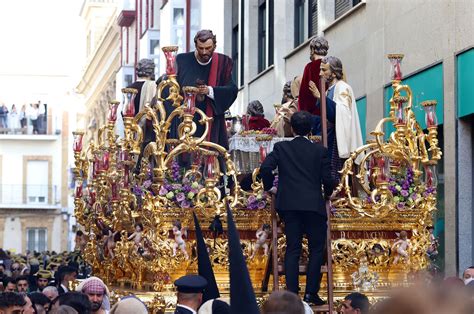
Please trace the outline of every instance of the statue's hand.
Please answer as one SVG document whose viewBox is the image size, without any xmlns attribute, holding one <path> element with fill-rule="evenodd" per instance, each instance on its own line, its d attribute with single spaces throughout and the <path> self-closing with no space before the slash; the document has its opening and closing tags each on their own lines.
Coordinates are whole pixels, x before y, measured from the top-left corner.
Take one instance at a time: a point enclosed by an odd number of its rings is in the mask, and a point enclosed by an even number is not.
<svg viewBox="0 0 474 314">
<path fill-rule="evenodd" d="M 309 81 L 309 88 L 314 97 L 318 99 L 321 97 L 320 93 L 316 85 L 313 81 Z"/>
</svg>

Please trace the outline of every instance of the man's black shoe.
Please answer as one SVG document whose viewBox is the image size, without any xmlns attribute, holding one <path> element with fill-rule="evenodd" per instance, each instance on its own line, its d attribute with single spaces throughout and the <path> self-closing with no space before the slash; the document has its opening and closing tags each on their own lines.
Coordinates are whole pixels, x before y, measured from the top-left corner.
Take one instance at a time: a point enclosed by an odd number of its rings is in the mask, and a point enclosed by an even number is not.
<svg viewBox="0 0 474 314">
<path fill-rule="evenodd" d="M 305 293 L 303 300 L 307 303 L 311 305 L 320 306 L 320 305 L 324 305 L 326 302 L 320 298 L 316 293 L 316 295 L 306 294 Z"/>
</svg>

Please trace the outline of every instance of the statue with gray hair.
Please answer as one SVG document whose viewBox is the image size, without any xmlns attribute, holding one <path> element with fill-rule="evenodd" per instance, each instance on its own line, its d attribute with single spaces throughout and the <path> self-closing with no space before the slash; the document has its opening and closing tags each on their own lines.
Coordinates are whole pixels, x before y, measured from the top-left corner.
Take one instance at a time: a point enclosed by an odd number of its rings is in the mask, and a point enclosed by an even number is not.
<svg viewBox="0 0 474 314">
<path fill-rule="evenodd" d="M 312 94 L 309 88 L 309 82 L 313 81 L 319 89 L 321 89 L 320 80 L 320 67 L 322 58 L 327 55 L 329 48 L 328 41 L 323 37 L 314 37 L 310 42 L 310 62 L 305 66 L 301 82 L 298 101 L 298 109 L 301 110 L 307 111 L 314 115 L 320 115 L 320 110 L 317 104 L 317 99 Z"/>
</svg>

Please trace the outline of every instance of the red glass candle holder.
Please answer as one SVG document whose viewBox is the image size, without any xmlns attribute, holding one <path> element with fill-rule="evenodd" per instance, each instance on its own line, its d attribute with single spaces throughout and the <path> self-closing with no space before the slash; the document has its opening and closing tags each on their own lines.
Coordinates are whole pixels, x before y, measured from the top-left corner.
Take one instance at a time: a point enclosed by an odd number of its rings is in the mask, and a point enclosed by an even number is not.
<svg viewBox="0 0 474 314">
<path fill-rule="evenodd" d="M 135 96 L 138 92 L 137 89 L 129 88 L 124 88 L 123 87 L 122 92 L 125 98 L 125 102 L 124 107 L 122 112 L 124 117 L 134 118 L 135 114 L 135 106 L 134 102 Z"/>
<path fill-rule="evenodd" d="M 213 179 L 217 180 L 219 177 L 219 172 L 220 172 L 218 160 L 217 156 L 211 155 L 206 157 L 205 168 L 204 174 L 206 179 Z"/>
<path fill-rule="evenodd" d="M 379 155 L 375 157 L 375 166 L 378 170 L 376 182 L 377 184 L 386 183 L 388 182 L 390 174 L 390 161 L 389 157 L 383 155 Z"/>
<path fill-rule="evenodd" d="M 269 143 L 270 145 L 269 141 L 263 141 L 259 142 L 259 147 L 260 163 L 263 163 L 267 156 L 269 152 Z"/>
<path fill-rule="evenodd" d="M 248 131 L 249 129 L 249 115 L 246 114 L 242 116 L 242 123 L 243 129 L 244 131 Z"/>
<path fill-rule="evenodd" d="M 425 113 L 425 119 L 426 127 L 429 128 L 433 127 L 437 127 L 438 123 L 436 113 L 436 109 L 437 101 L 435 100 L 428 100 L 423 102 L 420 104 L 424 107 Z"/>
<path fill-rule="evenodd" d="M 432 164 L 428 164 L 424 166 L 424 180 L 427 187 L 432 188 L 436 188 L 438 183 L 437 174 L 437 170 L 436 165 Z"/>
<path fill-rule="evenodd" d="M 112 200 L 114 201 L 119 200 L 119 186 L 117 182 L 116 181 L 115 182 L 116 178 L 113 178 L 111 184 L 111 188 Z"/>
<path fill-rule="evenodd" d="M 394 102 L 396 107 L 395 112 L 396 124 L 405 124 L 406 122 L 406 117 L 404 108 L 404 104 L 408 101 L 408 98 L 404 96 L 398 96 L 394 97 Z"/>
<path fill-rule="evenodd" d="M 78 131 L 76 131 L 72 133 L 73 135 L 73 151 L 76 152 L 81 152 L 83 147 L 83 140 L 84 132 Z"/>
<path fill-rule="evenodd" d="M 129 152 L 125 150 L 120 150 L 119 155 L 119 159 L 121 162 L 128 161 L 129 159 Z"/>
<path fill-rule="evenodd" d="M 75 189 L 75 197 L 77 198 L 81 198 L 83 195 L 83 188 L 82 183 L 78 183 Z"/>
<path fill-rule="evenodd" d="M 391 63 L 391 79 L 393 80 L 400 81 L 402 80 L 401 63 L 404 56 L 403 54 L 388 54 L 388 56 L 387 56 Z"/>
<path fill-rule="evenodd" d="M 196 87 L 188 86 L 186 86 L 182 89 L 185 96 L 184 100 L 185 108 L 185 112 L 190 114 L 194 114 L 195 112 L 195 104 L 196 96 L 200 90 Z"/>
<path fill-rule="evenodd" d="M 119 101 L 114 100 L 109 103 L 109 107 L 108 114 L 107 118 L 109 122 L 116 122 L 117 116 L 117 110 L 120 103 Z"/>
<path fill-rule="evenodd" d="M 102 167 L 101 167 L 103 171 L 107 171 L 109 169 L 110 163 L 110 152 L 108 151 L 104 151 L 102 154 L 102 159 L 101 161 Z"/>
<path fill-rule="evenodd" d="M 89 204 L 92 206 L 96 201 L 96 192 L 95 190 L 91 188 L 89 191 Z"/>
<path fill-rule="evenodd" d="M 166 60 L 166 74 L 169 75 L 176 75 L 177 71 L 176 62 L 176 57 L 179 46 L 168 46 L 167 47 L 163 47 L 162 50 L 165 56 Z"/>
</svg>

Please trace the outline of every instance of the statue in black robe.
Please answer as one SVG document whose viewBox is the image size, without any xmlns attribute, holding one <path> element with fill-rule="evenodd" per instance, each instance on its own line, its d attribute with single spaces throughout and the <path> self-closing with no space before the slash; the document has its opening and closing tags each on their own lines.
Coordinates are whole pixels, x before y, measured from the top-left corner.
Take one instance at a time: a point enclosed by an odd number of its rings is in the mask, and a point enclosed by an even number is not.
<svg viewBox="0 0 474 314">
<path fill-rule="evenodd" d="M 225 55 L 214 52 L 215 48 L 215 37 L 210 30 L 201 30 L 196 35 L 194 39 L 196 50 L 192 52 L 179 54 L 176 59 L 178 71 L 177 72 L 177 80 L 181 87 L 186 86 L 197 86 L 203 92 L 196 97 L 196 107 L 204 111 L 208 116 L 212 116 L 211 128 L 208 140 L 224 147 L 228 149 L 228 141 L 225 123 L 224 113 L 228 110 L 235 100 L 237 96 L 237 87 L 232 79 L 232 74 L 233 62 L 231 58 Z M 205 127 L 198 123 L 198 117 L 196 114 L 195 119 L 197 130 L 195 136 L 200 136 L 203 134 Z"/>
</svg>

